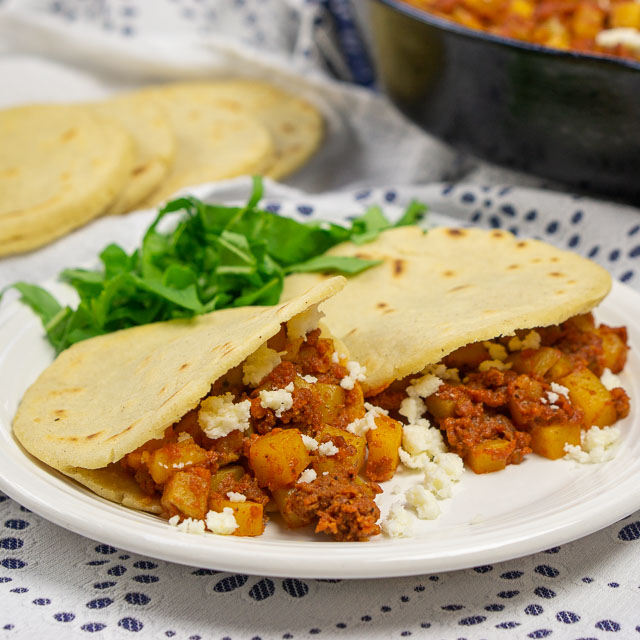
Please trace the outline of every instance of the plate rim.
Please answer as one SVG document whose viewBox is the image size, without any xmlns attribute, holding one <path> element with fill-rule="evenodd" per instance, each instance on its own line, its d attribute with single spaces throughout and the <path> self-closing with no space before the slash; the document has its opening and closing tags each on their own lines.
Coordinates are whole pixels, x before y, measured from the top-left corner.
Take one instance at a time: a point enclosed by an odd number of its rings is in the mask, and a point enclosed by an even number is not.
<svg viewBox="0 0 640 640">
<path fill-rule="evenodd" d="M 212 535 L 196 536 L 178 531 L 156 517 L 129 509 L 103 499 L 54 470 L 50 470 L 30 456 L 13 437 L 10 424 L 0 415 L 0 436 L 9 438 L 23 457 L 8 458 L 3 447 L 0 451 L 0 489 L 35 513 L 68 530 L 99 542 L 132 552 L 180 564 L 236 573 L 276 577 L 365 579 L 417 575 L 469 568 L 482 564 L 502 562 L 534 553 L 581 538 L 612 524 L 640 509 L 640 492 L 619 490 L 602 507 L 591 499 L 583 509 L 582 517 L 556 525 L 529 535 L 520 533 L 510 540 L 499 539 L 474 549 L 430 553 L 430 544 L 421 538 L 379 539 L 358 545 L 327 540 L 307 541 L 248 539 Z M 640 294 L 623 283 L 613 281 L 612 291 L 600 305 L 605 309 L 621 296 L 626 303 L 640 311 Z M 16 300 L 0 314 L 0 331 L 16 312 L 15 307 L 25 308 Z M 640 320 L 632 322 L 631 310 L 615 310 L 625 318 L 624 323 L 640 332 Z M 621 488 L 640 478 L 640 469 L 623 479 Z M 136 520 L 140 526 L 137 536 L 130 536 L 131 527 Z M 0 345 L 0 367 L 3 363 L 5 345 Z M 635 357 L 640 367 L 640 354 Z"/>
</svg>

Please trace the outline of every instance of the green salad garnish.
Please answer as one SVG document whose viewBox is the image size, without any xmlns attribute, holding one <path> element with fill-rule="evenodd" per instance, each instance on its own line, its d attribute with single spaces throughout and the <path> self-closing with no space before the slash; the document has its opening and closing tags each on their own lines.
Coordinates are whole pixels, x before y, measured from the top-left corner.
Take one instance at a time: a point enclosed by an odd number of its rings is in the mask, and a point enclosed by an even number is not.
<svg viewBox="0 0 640 640">
<path fill-rule="evenodd" d="M 334 245 L 349 240 L 358 244 L 373 241 L 383 229 L 416 223 L 426 212 L 425 205 L 413 201 L 398 222 L 391 224 L 378 207 L 372 207 L 346 227 L 323 221 L 300 222 L 257 208 L 262 195 L 262 180 L 254 177 L 253 192 L 245 207 L 232 207 L 207 204 L 190 196 L 174 200 L 163 207 L 145 233 L 140 247 L 130 254 L 116 244 L 110 244 L 100 253 L 101 269 L 65 269 L 59 277 L 76 289 L 80 300 L 76 308 L 61 305 L 49 292 L 39 286 L 23 282 L 10 285 L 20 292 L 22 300 L 41 318 L 48 338 L 58 353 L 75 343 L 91 337 L 139 325 L 176 318 L 184 318 L 225 308 L 249 305 L 273 305 L 279 301 L 285 276 L 297 272 L 328 272 L 350 276 L 376 265 L 379 261 L 323 255 Z M 170 232 L 158 230 L 159 224 L 166 216 L 178 212 L 184 213 Z"/>
</svg>

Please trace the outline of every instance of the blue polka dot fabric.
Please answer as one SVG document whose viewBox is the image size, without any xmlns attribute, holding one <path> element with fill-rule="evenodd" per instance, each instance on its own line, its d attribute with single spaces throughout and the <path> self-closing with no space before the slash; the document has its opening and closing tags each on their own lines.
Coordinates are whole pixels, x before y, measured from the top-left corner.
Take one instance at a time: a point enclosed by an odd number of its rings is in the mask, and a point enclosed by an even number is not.
<svg viewBox="0 0 640 640">
<path fill-rule="evenodd" d="M 316 100 L 326 119 L 326 137 L 318 156 L 283 187 L 267 181 L 264 205 L 270 211 L 304 220 L 344 221 L 376 203 L 394 217 L 414 198 L 430 205 L 429 223 L 452 223 L 507 230 L 521 237 L 536 237 L 595 260 L 628 286 L 640 291 L 640 213 L 633 208 L 510 184 L 509 172 L 488 170 L 421 133 L 377 96 L 329 81 L 330 76 L 370 86 L 376 81 L 357 26 L 362 3 L 343 0 L 109 0 L 0 0 L 0 34 L 19 51 L 78 66 L 99 78 L 106 93 L 146 82 L 219 73 L 265 75 Z M 288 579 L 230 573 L 207 568 L 180 566 L 81 537 L 52 524 L 0 493 L 0 638 L 175 638 L 183 640 L 258 640 L 432 638 L 459 640 L 549 638 L 568 639 L 640 638 L 640 511 L 584 539 L 496 565 L 480 561 L 468 570 L 402 578 L 356 581 L 299 579 L 293 565 Z M 90 264 L 109 241 L 132 249 L 154 213 L 140 212 L 121 218 L 105 217 L 37 253 L 2 261 L 0 288 L 14 281 L 42 281 L 66 267 Z M 214 202 L 245 202 L 251 181 L 241 178 L 230 183 L 193 189 L 194 194 Z M 70 99 L 64 94 L 29 95 L 29 99 Z M 520 184 L 541 184 L 527 176 Z M 51 89 L 51 81 L 33 84 Z M 45 81 L 53 69 L 45 67 Z"/>
<path fill-rule="evenodd" d="M 82 537 L 51 524 L 34 513 L 24 514 L 17 503 L 0 493 L 0 547 L 3 558 L 0 570 L 0 627 L 7 638 L 52 637 L 57 634 L 65 638 L 108 637 L 167 638 L 226 638 L 230 640 L 263 640 L 364 637 L 378 639 L 410 637 L 479 640 L 485 638 L 634 638 L 640 633 L 640 610 L 637 605 L 640 582 L 636 558 L 640 557 L 640 512 L 584 539 L 527 557 L 495 565 L 483 565 L 457 572 L 392 579 L 356 581 L 261 577 L 181 566 L 132 554 Z"/>
</svg>

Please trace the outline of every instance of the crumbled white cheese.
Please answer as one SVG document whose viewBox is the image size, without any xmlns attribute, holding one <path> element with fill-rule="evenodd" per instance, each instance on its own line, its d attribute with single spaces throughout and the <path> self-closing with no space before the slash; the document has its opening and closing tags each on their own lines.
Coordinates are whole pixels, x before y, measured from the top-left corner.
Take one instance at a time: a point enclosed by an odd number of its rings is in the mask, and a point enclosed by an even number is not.
<svg viewBox="0 0 640 640">
<path fill-rule="evenodd" d="M 620 45 L 636 50 L 640 51 L 640 30 L 630 27 L 621 27 L 619 28 L 607 29 L 599 32 L 596 36 L 595 40 L 597 45 L 606 48 L 614 48 Z"/>
<path fill-rule="evenodd" d="M 508 355 L 506 348 L 502 344 L 490 341 L 483 342 L 483 346 L 488 350 L 490 359 L 496 361 L 505 361 Z"/>
<path fill-rule="evenodd" d="M 303 376 L 299 374 L 302 379 L 311 384 L 315 383 L 318 381 L 317 377 L 315 377 L 311 375 L 307 375 Z"/>
<path fill-rule="evenodd" d="M 566 387 L 555 382 L 551 382 L 550 386 L 552 391 L 559 395 L 562 395 L 567 398 L 569 397 L 569 389 Z"/>
<path fill-rule="evenodd" d="M 405 497 L 409 505 L 415 508 L 417 514 L 420 519 L 431 520 L 436 519 L 440 514 L 440 508 L 437 500 L 435 496 L 423 486 L 419 485 L 415 485 L 405 492 Z"/>
<path fill-rule="evenodd" d="M 305 447 L 308 451 L 316 451 L 318 448 L 318 442 L 313 438 L 302 433 L 302 437 L 303 443 Z"/>
<path fill-rule="evenodd" d="M 176 527 L 176 530 L 191 534 L 202 535 L 205 533 L 205 522 L 202 520 L 187 518 L 180 522 L 179 521 L 179 516 L 176 515 L 169 519 L 169 524 Z"/>
<path fill-rule="evenodd" d="M 423 470 L 426 465 L 431 462 L 432 459 L 430 455 L 424 452 L 413 455 L 408 453 L 407 451 L 400 447 L 399 452 L 400 461 L 407 468 L 418 470 Z"/>
<path fill-rule="evenodd" d="M 177 437 L 177 441 L 178 443 L 186 441 L 191 439 L 191 435 L 187 432 L 182 432 L 178 433 Z"/>
<path fill-rule="evenodd" d="M 270 348 L 265 343 L 246 359 L 243 368 L 243 384 L 256 387 L 281 361 L 281 357 L 276 351 Z"/>
<path fill-rule="evenodd" d="M 329 471 L 323 471 L 322 474 L 324 476 L 328 475 L 329 473 Z"/>
<path fill-rule="evenodd" d="M 287 334 L 288 338 L 294 340 L 300 338 L 306 338 L 306 335 L 317 327 L 320 320 L 324 317 L 323 313 L 318 310 L 318 305 L 314 305 L 307 310 L 293 317 L 287 323 Z"/>
<path fill-rule="evenodd" d="M 235 430 L 244 431 L 249 428 L 250 408 L 251 404 L 248 399 L 238 403 L 233 403 L 233 396 L 230 392 L 220 396 L 209 397 L 202 401 L 198 416 L 198 423 L 208 438 L 217 439 L 225 436 Z"/>
<path fill-rule="evenodd" d="M 364 436 L 366 432 L 378 428 L 375 422 L 375 418 L 380 415 L 388 415 L 388 411 L 381 408 L 365 402 L 364 406 L 367 411 L 364 417 L 355 420 L 346 427 L 346 430 L 356 435 Z"/>
<path fill-rule="evenodd" d="M 441 499 L 451 498 L 453 494 L 453 478 L 447 473 L 446 469 L 442 468 L 436 461 L 425 463 L 423 468 L 425 472 L 424 486 L 437 497 Z"/>
<path fill-rule="evenodd" d="M 361 382 L 365 380 L 366 368 L 362 366 L 356 361 L 350 361 L 345 365 L 349 373 L 340 381 L 340 386 L 346 390 L 353 390 L 356 380 Z"/>
<path fill-rule="evenodd" d="M 497 359 L 495 360 L 486 360 L 481 362 L 478 366 L 478 370 L 482 372 L 487 371 L 492 368 L 502 371 L 510 369 L 512 366 L 511 362 L 507 363 Z"/>
<path fill-rule="evenodd" d="M 207 528 L 213 533 L 220 535 L 231 535 L 239 526 L 237 522 L 232 508 L 228 507 L 225 507 L 222 512 L 210 511 L 207 514 L 205 519 Z"/>
<path fill-rule="evenodd" d="M 339 355 L 337 351 L 334 351 L 331 359 L 333 363 L 337 364 L 342 360 L 346 357 L 342 354 Z"/>
<path fill-rule="evenodd" d="M 434 375 L 443 380 L 447 381 L 451 381 L 460 382 L 459 370 L 455 368 L 448 368 L 442 363 L 438 364 L 430 365 L 424 369 L 423 374 L 430 374 Z"/>
<path fill-rule="evenodd" d="M 593 425 L 589 430 L 581 432 L 581 446 L 565 444 L 564 447 L 566 454 L 563 458 L 585 464 L 592 463 L 598 463 L 608 461 L 614 458 L 617 450 L 617 446 L 621 435 L 620 430 L 616 427 L 607 427 L 601 428 Z"/>
<path fill-rule="evenodd" d="M 443 384 L 443 380 L 431 373 L 428 373 L 419 378 L 412 380 L 406 390 L 408 396 L 414 398 L 426 398 L 434 394 L 439 388 Z"/>
<path fill-rule="evenodd" d="M 246 500 L 246 496 L 241 493 L 232 491 L 228 491 L 226 495 L 228 499 L 232 502 L 236 502 L 238 503 L 245 502 Z"/>
<path fill-rule="evenodd" d="M 318 446 L 318 451 L 319 455 L 329 457 L 336 455 L 339 451 L 339 448 L 335 446 L 331 440 L 327 442 L 323 443 Z"/>
<path fill-rule="evenodd" d="M 426 406 L 422 399 L 418 397 L 407 397 L 402 400 L 399 410 L 400 415 L 406 417 L 409 423 L 418 422 L 426 411 Z"/>
<path fill-rule="evenodd" d="M 602 383 L 608 390 L 612 390 L 613 388 L 622 387 L 621 379 L 616 375 L 612 373 L 610 369 L 605 368 L 600 379 Z"/>
<path fill-rule="evenodd" d="M 442 434 L 438 428 L 432 426 L 427 419 L 421 419 L 416 422 L 404 426 L 402 440 L 403 448 L 410 454 L 415 456 L 421 453 L 425 453 L 432 457 L 440 453 L 444 453 L 446 448 Z"/>
<path fill-rule="evenodd" d="M 549 403 L 554 404 L 558 400 L 560 396 L 556 393 L 553 391 L 547 391 L 546 394 L 547 399 Z"/>
<path fill-rule="evenodd" d="M 455 453 L 447 452 L 439 452 L 434 457 L 434 461 L 451 479 L 454 483 L 460 481 L 464 473 L 464 463 L 461 457 Z"/>
<path fill-rule="evenodd" d="M 293 383 L 289 383 L 286 387 L 269 391 L 270 390 L 261 390 L 259 394 L 261 407 L 274 410 L 276 417 L 280 417 L 293 406 L 293 400 L 292 393 L 294 389 Z"/>
<path fill-rule="evenodd" d="M 401 503 L 393 503 L 386 517 L 381 521 L 381 529 L 387 536 L 394 537 L 410 537 L 413 533 L 413 520 L 410 512 L 403 507 Z"/>
<path fill-rule="evenodd" d="M 302 472 L 297 481 L 297 483 L 308 483 L 312 482 L 317 479 L 317 474 L 315 470 L 310 468 Z"/>
<path fill-rule="evenodd" d="M 541 337 L 539 333 L 533 330 L 532 330 L 522 339 L 515 336 L 510 339 L 508 345 L 508 349 L 513 352 L 528 349 L 536 349 L 540 348 L 541 342 Z"/>
</svg>

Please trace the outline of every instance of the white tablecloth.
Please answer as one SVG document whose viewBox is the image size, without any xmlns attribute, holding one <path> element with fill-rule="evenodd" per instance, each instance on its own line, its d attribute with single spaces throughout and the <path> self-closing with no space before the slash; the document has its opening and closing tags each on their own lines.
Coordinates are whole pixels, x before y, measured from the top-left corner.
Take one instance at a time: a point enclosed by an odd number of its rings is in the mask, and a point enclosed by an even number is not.
<svg viewBox="0 0 640 640">
<path fill-rule="evenodd" d="M 76 100 L 101 96 L 118 89 L 167 78 L 227 74 L 264 75 L 286 87 L 294 88 L 321 106 L 329 124 L 326 146 L 308 167 L 282 185 L 268 183 L 265 205 L 300 216 L 351 215 L 376 202 L 393 209 L 417 197 L 436 211 L 470 223 L 510 229 L 523 236 L 537 236 L 595 259 L 636 290 L 640 289 L 640 215 L 632 208 L 533 188 L 540 180 L 507 172 L 461 157 L 407 123 L 382 99 L 365 90 L 331 80 L 326 73 L 327 64 L 343 76 L 367 77 L 367 62 L 350 49 L 351 64 L 335 45 L 325 6 L 346 10 L 344 4 L 293 0 L 58 0 L 5 0 L 0 3 L 0 103 L 5 105 L 30 100 Z M 0 637 L 116 637 L 244 639 L 337 638 L 579 638 L 640 637 L 640 512 L 582 540 L 502 564 L 428 576 L 360 581 L 298 580 L 218 573 L 142 557 L 82 537 L 55 526 L 0 494 Z M 132 247 L 152 214 L 141 212 L 122 217 L 101 219 L 39 251 L 0 262 L 0 288 L 16 280 L 40 281 L 54 276 L 64 267 L 88 264 L 110 240 Z M 197 191 L 217 201 L 243 200 L 249 191 L 246 178 L 226 184 Z M 16 294 L 8 293 L 2 305 L 11 304 Z"/>
</svg>

